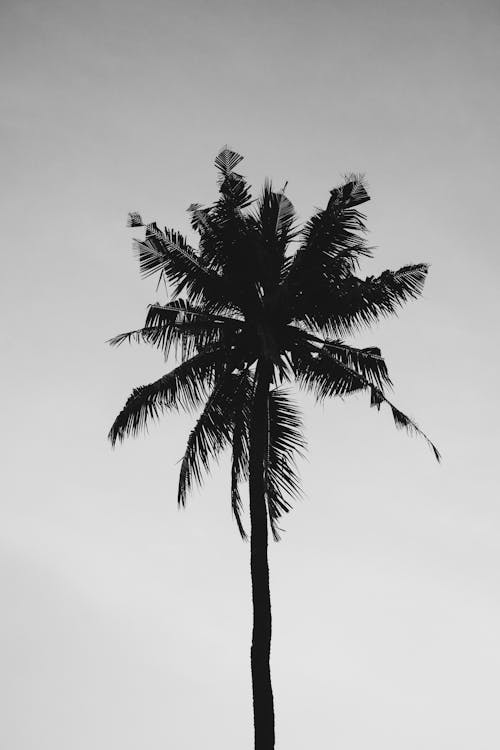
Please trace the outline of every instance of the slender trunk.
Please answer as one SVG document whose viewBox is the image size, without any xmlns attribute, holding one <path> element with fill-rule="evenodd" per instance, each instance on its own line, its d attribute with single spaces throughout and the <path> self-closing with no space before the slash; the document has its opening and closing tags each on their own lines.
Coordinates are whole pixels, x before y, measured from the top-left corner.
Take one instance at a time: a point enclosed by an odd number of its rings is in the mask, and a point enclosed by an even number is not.
<svg viewBox="0 0 500 750">
<path fill-rule="evenodd" d="M 255 741 L 255 750 L 273 750 L 275 742 L 273 697 L 270 672 L 271 612 L 268 559 L 267 553 L 268 539 L 267 511 L 265 497 L 265 463 L 268 447 L 268 395 L 272 372 L 272 363 L 260 360 L 257 367 L 257 380 L 254 405 L 250 430 L 250 475 L 249 479 L 251 531 L 251 569 L 253 612 L 253 626 L 251 656 L 251 662 Z"/>
</svg>

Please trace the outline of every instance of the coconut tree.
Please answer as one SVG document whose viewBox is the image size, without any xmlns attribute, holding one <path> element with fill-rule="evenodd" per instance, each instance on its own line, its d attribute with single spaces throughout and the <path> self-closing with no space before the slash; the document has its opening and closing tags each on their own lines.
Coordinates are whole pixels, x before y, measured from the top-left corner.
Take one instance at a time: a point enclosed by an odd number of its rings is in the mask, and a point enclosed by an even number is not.
<svg viewBox="0 0 500 750">
<path fill-rule="evenodd" d="M 199 235 L 198 249 L 191 246 L 179 232 L 143 223 L 139 213 L 129 215 L 129 226 L 145 226 L 145 239 L 135 241 L 141 273 L 165 283 L 169 300 L 149 306 L 144 327 L 112 338 L 113 346 L 128 341 L 144 342 L 160 349 L 166 359 L 175 354 L 177 365 L 153 383 L 134 388 L 108 434 L 113 444 L 137 433 L 166 411 L 178 408 L 201 411 L 189 436 L 180 468 L 177 502 L 183 507 L 191 487 L 200 483 L 212 460 L 227 447 L 231 450 L 231 506 L 240 535 L 245 539 L 240 486 L 249 482 L 250 552 L 253 611 L 251 666 L 256 750 L 272 750 L 275 740 L 273 696 L 270 673 L 271 618 L 268 559 L 268 529 L 278 541 L 281 518 L 301 491 L 294 458 L 305 448 L 300 413 L 289 387 L 292 383 L 322 399 L 366 391 L 374 408 L 388 407 L 397 426 L 425 439 L 439 461 L 439 452 L 417 425 L 387 398 L 386 389 L 391 383 L 385 361 L 378 347 L 356 348 L 343 339 L 387 316 L 421 293 L 428 269 L 421 263 L 361 279 L 358 274 L 360 260 L 372 256 L 365 240 L 365 218 L 358 208 L 369 199 L 362 177 L 352 174 L 330 193 L 326 207 L 316 211 L 301 229 L 285 189 L 276 191 L 267 181 L 259 197 L 253 201 L 246 179 L 235 170 L 243 157 L 225 146 L 214 161 L 218 174 L 218 199 L 211 205 L 192 204 L 188 209 L 193 230 Z"/>
</svg>

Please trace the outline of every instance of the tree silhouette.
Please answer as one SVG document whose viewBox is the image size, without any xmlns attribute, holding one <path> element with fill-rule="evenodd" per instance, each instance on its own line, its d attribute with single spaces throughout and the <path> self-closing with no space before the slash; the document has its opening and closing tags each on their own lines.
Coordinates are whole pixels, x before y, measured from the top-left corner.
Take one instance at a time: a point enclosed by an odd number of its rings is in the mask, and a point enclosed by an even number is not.
<svg viewBox="0 0 500 750">
<path fill-rule="evenodd" d="M 297 227 L 294 207 L 283 191 L 275 191 L 267 181 L 258 200 L 252 200 L 245 177 L 235 171 L 243 157 L 226 147 L 216 157 L 219 197 L 209 208 L 193 203 L 189 208 L 192 228 L 199 234 L 199 249 L 192 248 L 179 232 L 147 224 L 144 241 L 135 241 L 142 276 L 158 275 L 167 287 L 169 302 L 149 306 L 144 328 L 119 335 L 110 341 L 114 346 L 126 341 L 143 341 L 160 349 L 166 358 L 174 353 L 179 364 L 155 382 L 134 389 L 108 434 L 113 444 L 139 432 L 168 409 L 202 409 L 188 439 L 180 470 L 177 502 L 184 507 L 189 489 L 200 483 L 211 462 L 224 449 L 231 448 L 231 505 L 241 537 L 247 538 L 242 519 L 241 482 L 249 482 L 251 574 L 253 609 L 251 664 L 256 750 L 274 749 L 274 711 L 270 672 L 271 616 L 268 562 L 268 524 L 275 540 L 279 540 L 279 521 L 300 491 L 294 458 L 305 448 L 300 413 L 286 384 L 295 383 L 321 400 L 367 390 L 372 407 L 388 406 L 398 427 L 425 438 L 439 461 L 439 452 L 417 425 L 388 399 L 384 389 L 391 384 L 385 362 L 378 347 L 354 348 L 342 339 L 398 310 L 401 305 L 420 294 L 428 271 L 426 264 L 409 265 L 368 278 L 357 277 L 360 260 L 372 256 L 364 238 L 365 218 L 357 208 L 369 199 L 362 177 L 351 175 L 331 192 L 326 208 L 317 210 L 302 228 Z M 129 214 L 129 226 L 144 226 L 139 213 Z"/>
</svg>

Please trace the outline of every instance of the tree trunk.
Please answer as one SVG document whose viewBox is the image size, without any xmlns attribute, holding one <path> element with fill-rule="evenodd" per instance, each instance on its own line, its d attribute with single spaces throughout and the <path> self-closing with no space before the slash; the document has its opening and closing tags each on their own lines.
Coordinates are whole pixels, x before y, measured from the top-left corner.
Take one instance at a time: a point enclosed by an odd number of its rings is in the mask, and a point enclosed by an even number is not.
<svg viewBox="0 0 500 750">
<path fill-rule="evenodd" d="M 273 367 L 271 362 L 259 360 L 257 367 L 257 379 L 253 412 L 250 428 L 250 474 L 249 478 L 251 533 L 251 569 L 253 612 L 253 626 L 251 656 L 251 662 L 255 741 L 255 750 L 273 750 L 275 742 L 273 697 L 270 671 L 271 621 L 268 557 L 268 524 L 265 494 L 265 461 L 268 449 L 268 397 Z"/>
</svg>

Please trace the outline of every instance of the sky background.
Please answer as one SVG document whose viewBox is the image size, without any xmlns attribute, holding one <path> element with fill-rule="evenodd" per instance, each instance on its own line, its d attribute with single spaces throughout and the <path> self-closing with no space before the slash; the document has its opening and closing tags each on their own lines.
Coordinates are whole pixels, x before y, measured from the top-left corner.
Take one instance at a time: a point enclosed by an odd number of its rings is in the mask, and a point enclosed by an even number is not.
<svg viewBox="0 0 500 750">
<path fill-rule="evenodd" d="M 309 452 L 301 467 L 305 497 L 286 520 L 284 540 L 270 549 L 273 616 L 272 668 L 277 719 L 277 750 L 312 747 L 342 750 L 490 750 L 500 744 L 500 652 L 498 450 L 498 229 L 500 8 L 495 1 L 220 2 L 3 0 L 0 15 L 2 190 L 2 385 L 0 562 L 1 747 L 11 750 L 191 750 L 202 747 L 251 750 L 252 732 L 249 656 L 251 619 L 248 545 L 241 542 L 230 514 L 227 463 L 223 463 L 182 513 L 175 506 L 178 463 L 191 421 L 171 415 L 144 437 L 111 451 L 105 435 L 131 389 L 165 372 L 160 353 L 143 348 L 110 349 L 104 342 L 114 334 L 142 325 L 147 304 L 159 298 L 152 280 L 141 282 L 125 223 L 128 210 L 140 210 L 145 219 L 188 231 L 187 205 L 212 201 L 215 195 L 214 155 L 225 142 L 246 156 L 241 168 L 257 190 L 266 176 L 283 183 L 303 219 L 328 200 L 328 193 L 348 170 L 366 172 L 373 201 L 365 208 L 377 256 L 363 267 L 366 275 L 424 260 L 432 265 L 423 298 L 356 341 L 381 346 L 396 384 L 394 401 L 413 416 L 443 451 L 439 467 L 425 444 L 395 431 L 389 415 L 371 410 L 363 396 L 319 406 L 303 401 Z"/>
</svg>

